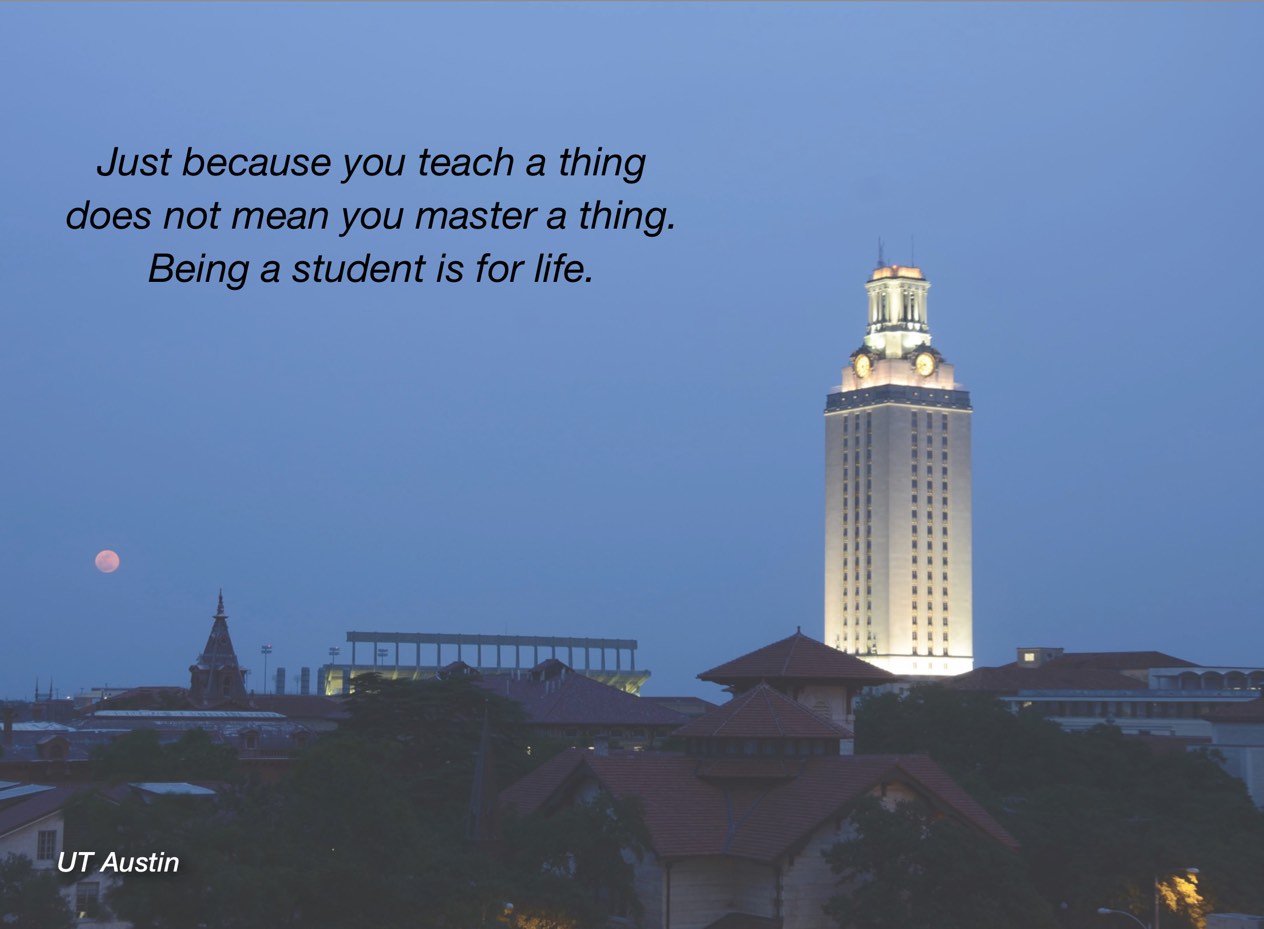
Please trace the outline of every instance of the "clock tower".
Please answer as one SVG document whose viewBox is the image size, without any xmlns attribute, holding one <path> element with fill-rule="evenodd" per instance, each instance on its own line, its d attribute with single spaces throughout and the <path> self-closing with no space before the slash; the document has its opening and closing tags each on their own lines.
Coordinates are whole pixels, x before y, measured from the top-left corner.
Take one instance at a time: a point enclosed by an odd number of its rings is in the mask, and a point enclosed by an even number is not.
<svg viewBox="0 0 1264 929">
<path fill-rule="evenodd" d="M 919 268 L 879 264 L 867 282 L 868 308 L 866 335 L 826 402 L 826 490 L 825 643 L 895 673 L 915 677 L 956 675 L 973 669 L 971 507 L 971 406 L 968 392 L 955 379 L 953 368 L 932 345 L 927 313 L 928 282 Z"/>
</svg>

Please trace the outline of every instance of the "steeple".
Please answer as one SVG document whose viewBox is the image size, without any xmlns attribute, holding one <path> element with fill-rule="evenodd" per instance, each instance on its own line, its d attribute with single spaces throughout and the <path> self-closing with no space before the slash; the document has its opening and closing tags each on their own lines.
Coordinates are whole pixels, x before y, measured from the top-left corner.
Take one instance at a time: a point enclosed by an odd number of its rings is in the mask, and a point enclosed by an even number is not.
<svg viewBox="0 0 1264 929">
<path fill-rule="evenodd" d="M 189 670 L 191 675 L 190 694 L 194 703 L 205 706 L 246 698 L 244 683 L 245 671 L 240 668 L 229 633 L 221 588 L 211 630 L 204 650 Z"/>
</svg>

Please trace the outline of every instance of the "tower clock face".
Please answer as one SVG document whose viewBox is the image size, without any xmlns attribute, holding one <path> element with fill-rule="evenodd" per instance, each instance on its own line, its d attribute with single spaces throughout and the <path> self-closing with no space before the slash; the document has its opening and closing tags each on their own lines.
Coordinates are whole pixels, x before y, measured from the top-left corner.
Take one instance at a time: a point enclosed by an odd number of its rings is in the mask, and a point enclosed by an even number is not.
<svg viewBox="0 0 1264 929">
<path fill-rule="evenodd" d="M 860 354 L 855 359 L 853 365 L 855 374 L 862 379 L 867 377 L 871 371 L 871 360 L 867 354 Z"/>
<path fill-rule="evenodd" d="M 936 367 L 936 361 L 934 355 L 928 352 L 920 352 L 915 359 L 915 367 L 917 372 L 922 376 L 928 376 L 932 374 Z"/>
</svg>

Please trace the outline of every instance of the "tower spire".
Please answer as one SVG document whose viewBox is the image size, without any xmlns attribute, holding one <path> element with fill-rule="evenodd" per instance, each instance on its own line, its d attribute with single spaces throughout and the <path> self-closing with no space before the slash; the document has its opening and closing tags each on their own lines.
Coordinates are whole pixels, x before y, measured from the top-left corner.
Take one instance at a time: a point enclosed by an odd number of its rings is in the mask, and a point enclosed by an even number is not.
<svg viewBox="0 0 1264 929">
<path fill-rule="evenodd" d="M 222 588 L 219 589 L 217 611 L 214 618 L 226 618 L 226 614 L 225 614 Z"/>
</svg>

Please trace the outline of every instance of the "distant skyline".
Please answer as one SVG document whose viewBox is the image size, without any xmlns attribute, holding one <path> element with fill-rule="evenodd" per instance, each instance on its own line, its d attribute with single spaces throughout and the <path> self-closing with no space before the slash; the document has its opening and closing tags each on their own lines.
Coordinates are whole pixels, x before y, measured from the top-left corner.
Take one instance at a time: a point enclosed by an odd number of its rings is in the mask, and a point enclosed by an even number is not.
<svg viewBox="0 0 1264 929">
<path fill-rule="evenodd" d="M 886 261 L 916 261 L 930 279 L 930 331 L 973 400 L 975 664 L 1003 664 L 1027 644 L 1079 650 L 1154 649 L 1206 664 L 1264 665 L 1255 291 L 1251 275 L 1262 253 L 1259 4 L 452 4 L 0 5 L 0 71 L 6 83 L 0 384 L 4 391 L 0 558 L 6 619 L 0 644 L 0 698 L 24 698 L 51 676 L 63 695 L 101 684 L 186 683 L 222 589 L 234 642 L 259 691 L 265 642 L 270 668 L 318 667 L 350 629 L 637 638 L 652 694 L 720 694 L 695 674 L 795 631 L 822 638 L 823 400 L 864 335 L 865 281 L 883 238 Z M 593 283 L 500 289 L 323 286 L 274 290 L 144 283 L 160 235 L 67 231 L 65 212 L 88 198 L 118 206 L 222 194 L 217 183 L 96 176 L 115 146 L 145 152 L 191 145 L 207 151 L 545 151 L 586 145 L 647 156 L 640 184 L 605 179 L 367 182 L 346 195 L 362 202 L 543 204 L 603 197 L 668 209 L 666 233 L 423 232 L 396 240 L 299 232 L 179 239 L 189 253 L 312 254 L 569 251 L 586 259 Z M 342 203 L 312 181 L 253 185 L 260 204 Z M 111 575 L 93 566 L 105 548 L 121 559 Z"/>
</svg>

